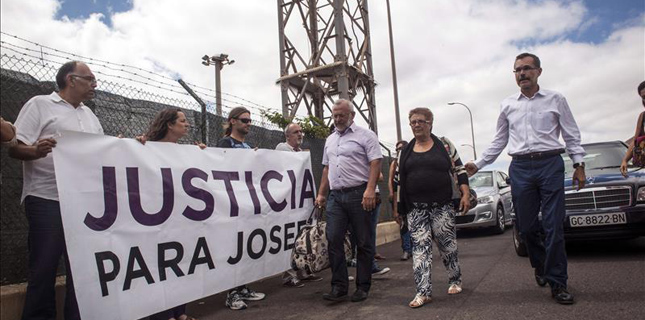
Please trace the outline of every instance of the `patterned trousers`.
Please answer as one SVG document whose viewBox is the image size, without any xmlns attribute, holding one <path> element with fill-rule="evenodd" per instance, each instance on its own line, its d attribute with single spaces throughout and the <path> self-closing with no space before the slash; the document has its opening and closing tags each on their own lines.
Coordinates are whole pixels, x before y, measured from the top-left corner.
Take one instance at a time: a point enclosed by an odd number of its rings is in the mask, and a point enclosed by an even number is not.
<svg viewBox="0 0 645 320">
<path fill-rule="evenodd" d="M 436 243 L 449 276 L 449 284 L 461 284 L 461 273 L 458 258 L 455 221 L 454 222 L 455 212 L 454 207 L 450 204 L 440 206 L 423 203 L 413 203 L 412 209 L 407 216 L 412 242 L 413 270 L 415 281 L 417 294 L 425 296 L 432 296 L 432 290 L 431 274 L 432 268 L 432 244 L 433 238 Z"/>
</svg>

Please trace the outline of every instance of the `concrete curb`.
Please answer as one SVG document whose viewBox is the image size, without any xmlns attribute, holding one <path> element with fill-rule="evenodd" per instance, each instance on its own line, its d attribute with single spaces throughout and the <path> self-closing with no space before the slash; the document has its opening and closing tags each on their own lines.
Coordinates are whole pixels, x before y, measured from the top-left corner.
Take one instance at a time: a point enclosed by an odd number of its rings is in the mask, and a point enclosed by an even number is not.
<svg viewBox="0 0 645 320">
<path fill-rule="evenodd" d="M 27 283 L 22 283 L 18 284 L 0 286 L 0 319 L 5 320 L 18 320 L 21 316 L 25 298 Z M 387 222 L 379 223 L 377 227 L 377 237 L 376 242 L 377 246 L 391 242 L 396 241 L 400 239 L 399 226 L 393 221 Z M 65 291 L 65 276 L 58 276 L 56 282 L 57 319 L 63 320 L 63 306 Z"/>
<path fill-rule="evenodd" d="M 5 320 L 17 320 L 21 318 L 23 306 L 24 305 L 27 283 L 22 283 L 18 284 L 0 286 L 0 319 Z M 56 296 L 57 320 L 63 320 L 63 314 L 65 290 L 65 276 L 59 276 L 56 280 Z"/>
</svg>

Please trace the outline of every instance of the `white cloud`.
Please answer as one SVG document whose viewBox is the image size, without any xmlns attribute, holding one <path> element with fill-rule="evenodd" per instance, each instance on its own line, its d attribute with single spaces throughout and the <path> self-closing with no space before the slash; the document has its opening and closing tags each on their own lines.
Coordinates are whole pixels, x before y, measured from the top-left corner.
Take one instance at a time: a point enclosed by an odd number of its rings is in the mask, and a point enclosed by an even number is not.
<svg viewBox="0 0 645 320">
<path fill-rule="evenodd" d="M 463 102 L 471 108 L 474 117 L 477 150 L 479 155 L 492 140 L 500 100 L 517 90 L 511 69 L 515 55 L 523 51 L 530 51 L 540 55 L 545 73 L 539 80 L 543 87 L 562 92 L 566 96 L 581 129 L 584 142 L 625 139 L 632 133 L 636 115 L 643 110 L 635 88 L 645 77 L 645 43 L 643 18 L 618 26 L 605 41 L 598 44 L 576 43 L 567 40 L 567 35 L 578 32 L 594 23 L 595 15 L 580 1 L 540 1 L 514 0 L 460 1 L 439 0 L 435 1 L 391 1 L 401 112 L 404 138 L 411 138 L 406 112 L 417 106 L 430 106 L 436 114 L 435 132 L 449 137 L 458 145 L 471 143 L 468 115 L 462 106 L 446 106 L 449 101 Z M 280 108 L 280 88 L 273 83 L 279 77 L 278 14 L 276 2 L 263 0 L 247 1 L 178 1 L 136 0 L 131 11 L 112 14 L 112 28 L 106 25 L 103 16 L 96 14 L 82 20 L 54 19 L 60 4 L 53 0 L 2 0 L 1 5 L 1 30 L 55 48 L 109 61 L 139 66 L 148 70 L 168 70 L 169 74 L 177 73 L 188 81 L 207 87 L 214 86 L 213 69 L 200 65 L 202 55 L 228 53 L 237 63 L 222 70 L 222 90 L 276 108 Z M 381 140 L 395 142 L 392 86 L 385 5 L 382 1 L 369 1 L 375 79 L 377 83 L 376 100 Z M 460 147 L 463 158 L 471 158 L 469 147 Z M 503 165 L 509 158 L 502 156 L 498 165 Z"/>
</svg>

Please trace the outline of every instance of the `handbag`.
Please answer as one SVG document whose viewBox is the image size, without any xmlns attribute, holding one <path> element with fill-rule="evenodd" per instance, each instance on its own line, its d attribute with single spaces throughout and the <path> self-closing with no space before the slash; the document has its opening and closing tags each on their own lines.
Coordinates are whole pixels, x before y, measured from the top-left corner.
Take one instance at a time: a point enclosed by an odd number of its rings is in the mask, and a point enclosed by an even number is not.
<svg viewBox="0 0 645 320">
<path fill-rule="evenodd" d="M 296 239 L 291 256 L 291 265 L 293 270 L 303 270 L 309 273 L 316 273 L 330 266 L 328 251 L 328 242 L 326 236 L 326 222 L 322 220 L 323 208 L 315 206 L 307 220 L 307 224 L 302 228 Z M 349 233 L 345 236 L 344 245 L 345 258 L 349 261 L 352 255 Z"/>
<path fill-rule="evenodd" d="M 641 123 L 641 135 L 634 138 L 634 145 L 632 155 L 632 163 L 636 166 L 641 167 L 645 167 L 645 132 L 643 132 L 643 127 L 645 127 L 645 114 L 640 117 L 643 119 Z"/>
</svg>

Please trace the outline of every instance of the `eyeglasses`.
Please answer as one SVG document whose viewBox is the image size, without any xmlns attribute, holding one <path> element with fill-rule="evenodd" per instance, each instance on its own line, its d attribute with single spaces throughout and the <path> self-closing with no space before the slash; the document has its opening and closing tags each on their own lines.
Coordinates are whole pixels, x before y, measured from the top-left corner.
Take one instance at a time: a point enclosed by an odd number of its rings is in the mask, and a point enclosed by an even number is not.
<svg viewBox="0 0 645 320">
<path fill-rule="evenodd" d="M 425 124 L 429 124 L 431 122 L 427 120 L 411 120 L 410 122 L 410 126 L 414 126 L 418 124 L 421 125 Z"/>
<path fill-rule="evenodd" d="M 530 66 L 526 65 L 526 66 L 516 68 L 512 71 L 515 73 L 521 73 L 522 71 L 529 72 L 527 71 L 538 69 L 537 67 Z"/>
<path fill-rule="evenodd" d="M 245 124 L 248 124 L 252 122 L 253 121 L 249 118 L 235 118 Z"/>
<path fill-rule="evenodd" d="M 91 76 L 83 76 L 75 74 L 71 74 L 72 77 L 82 78 L 83 79 L 90 82 L 92 84 L 97 84 L 97 79 Z"/>
</svg>

